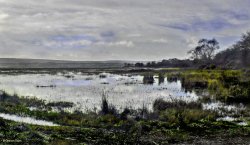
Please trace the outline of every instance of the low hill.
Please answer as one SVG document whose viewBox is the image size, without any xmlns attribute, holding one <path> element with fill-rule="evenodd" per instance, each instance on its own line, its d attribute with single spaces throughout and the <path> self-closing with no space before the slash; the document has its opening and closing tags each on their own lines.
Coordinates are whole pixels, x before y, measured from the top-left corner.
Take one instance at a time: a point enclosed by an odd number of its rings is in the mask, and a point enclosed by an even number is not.
<svg viewBox="0 0 250 145">
<path fill-rule="evenodd" d="M 87 68 L 120 68 L 124 66 L 125 61 L 73 61 L 59 60 L 55 60 L 37 59 L 27 59 L 9 58 L 0 58 L 0 68 Z"/>
</svg>

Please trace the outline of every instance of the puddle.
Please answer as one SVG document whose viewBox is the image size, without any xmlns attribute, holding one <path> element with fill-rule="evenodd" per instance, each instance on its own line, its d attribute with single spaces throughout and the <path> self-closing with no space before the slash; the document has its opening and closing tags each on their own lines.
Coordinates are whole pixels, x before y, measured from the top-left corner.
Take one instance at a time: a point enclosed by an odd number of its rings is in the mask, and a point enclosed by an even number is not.
<svg viewBox="0 0 250 145">
<path fill-rule="evenodd" d="M 216 111 L 221 115 L 234 115 L 241 114 L 239 113 L 247 108 L 242 104 L 236 105 L 238 106 L 234 105 L 228 105 L 224 103 L 220 102 L 211 102 L 213 103 L 208 103 L 202 104 L 203 108 L 203 110 L 207 110 Z"/>
<path fill-rule="evenodd" d="M 242 126 L 248 126 L 248 123 L 244 121 L 239 121 L 239 118 L 229 117 L 231 116 L 224 116 L 226 117 L 217 118 L 217 121 L 223 121 L 234 122 L 238 122 L 235 124 Z"/>
<path fill-rule="evenodd" d="M 237 120 L 237 118 L 233 118 L 233 117 L 226 116 L 226 117 L 217 118 L 217 121 L 225 121 L 232 122 Z"/>
<path fill-rule="evenodd" d="M 25 123 L 30 124 L 36 125 L 49 126 L 60 126 L 56 124 L 54 124 L 54 123 L 42 120 L 37 120 L 33 118 L 29 117 L 23 117 L 15 115 L 5 114 L 4 113 L 0 113 L 0 117 L 7 120 L 11 120 L 12 121 Z"/>
</svg>

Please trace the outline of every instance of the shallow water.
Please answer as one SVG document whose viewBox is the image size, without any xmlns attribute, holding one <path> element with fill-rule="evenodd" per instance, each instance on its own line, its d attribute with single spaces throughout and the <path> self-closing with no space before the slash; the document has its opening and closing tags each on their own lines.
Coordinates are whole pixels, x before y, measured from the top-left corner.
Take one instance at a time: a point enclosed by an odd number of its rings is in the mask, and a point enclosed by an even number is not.
<svg viewBox="0 0 250 145">
<path fill-rule="evenodd" d="M 217 111 L 220 115 L 225 116 L 231 115 L 232 116 L 239 114 L 241 114 L 239 113 L 247 108 L 242 104 L 236 105 L 238 106 L 234 105 L 228 105 L 224 103 L 217 101 L 213 101 L 215 102 L 205 103 L 202 104 L 203 110 L 206 110 Z"/>
<path fill-rule="evenodd" d="M 173 99 L 179 99 L 187 101 L 194 101 L 198 100 L 199 96 L 194 92 L 186 92 L 182 89 L 180 81 L 174 82 L 168 82 L 166 77 L 163 83 L 159 84 L 158 76 L 154 76 L 154 80 L 155 80 L 153 84 L 143 84 L 143 76 L 139 75 L 121 75 L 111 74 L 105 73 L 97 75 L 89 75 L 78 73 L 72 73 L 70 72 L 67 74 L 58 73 L 57 75 L 43 74 L 32 74 L 10 75 L 0 75 L 0 90 L 4 90 L 8 93 L 13 94 L 15 93 L 21 96 L 36 97 L 48 101 L 64 101 L 71 102 L 75 103 L 75 109 L 79 109 L 84 111 L 89 110 L 100 109 L 101 100 L 103 93 L 107 94 L 108 101 L 119 109 L 127 107 L 135 109 L 142 108 L 142 105 L 152 110 L 152 104 L 155 99 L 160 98 L 171 101 Z"/>
<path fill-rule="evenodd" d="M 46 121 L 42 120 L 37 120 L 33 118 L 29 117 L 23 117 L 15 115 L 6 114 L 2 113 L 0 113 L 0 117 L 4 119 L 13 121 L 25 123 L 30 124 L 36 125 L 49 126 L 58 126 L 58 125 L 51 122 Z"/>
<path fill-rule="evenodd" d="M 143 75 L 135 75 L 127 74 L 121 75 L 105 73 L 89 75 L 88 74 L 67 72 L 66 74 L 60 73 L 55 75 L 47 74 L 36 74 L 0 75 L 0 90 L 3 90 L 12 95 L 16 94 L 20 96 L 31 97 L 35 97 L 46 101 L 47 102 L 60 102 L 58 101 L 72 102 L 75 104 L 73 108 L 62 108 L 65 110 L 71 112 L 75 110 L 79 110 L 85 112 L 90 110 L 92 111 L 96 111 L 100 110 L 101 102 L 103 94 L 106 94 L 108 101 L 120 111 L 127 107 L 133 109 L 145 107 L 152 111 L 153 102 L 157 99 L 161 98 L 167 101 L 183 100 L 188 102 L 191 101 L 199 101 L 198 99 L 202 97 L 202 93 L 197 94 L 194 92 L 187 92 L 182 87 L 181 81 L 177 80 L 176 82 L 169 82 L 165 77 L 163 84 L 159 82 L 158 76 L 154 76 L 154 82 L 151 84 L 145 84 Z M 239 116 L 240 113 L 247 108 L 243 105 L 228 105 L 215 100 L 211 102 L 202 104 L 204 110 L 210 110 L 218 112 L 222 117 L 231 116 Z M 53 108 L 54 112 L 58 110 L 57 108 Z M 38 109 L 32 107 L 29 109 Z"/>
</svg>

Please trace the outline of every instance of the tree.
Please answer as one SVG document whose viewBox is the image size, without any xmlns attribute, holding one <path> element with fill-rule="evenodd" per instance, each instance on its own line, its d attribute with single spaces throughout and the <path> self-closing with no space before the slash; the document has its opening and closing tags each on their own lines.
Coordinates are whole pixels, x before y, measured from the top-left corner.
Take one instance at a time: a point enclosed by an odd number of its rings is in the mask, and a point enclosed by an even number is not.
<svg viewBox="0 0 250 145">
<path fill-rule="evenodd" d="M 245 35 L 244 33 L 240 41 L 237 42 L 233 47 L 233 48 L 238 49 L 241 51 L 241 59 L 243 66 L 247 66 L 249 63 L 250 59 L 249 54 L 250 56 L 249 52 L 250 54 L 250 32 L 247 32 Z"/>
<path fill-rule="evenodd" d="M 136 62 L 135 67 L 144 67 L 144 64 L 142 63 L 137 63 Z"/>
<path fill-rule="evenodd" d="M 206 39 L 200 39 L 198 42 L 198 46 L 197 46 L 193 49 L 188 52 L 188 53 L 192 55 L 191 58 L 195 60 L 198 60 L 209 61 L 213 59 L 215 55 L 215 50 L 219 49 L 220 48 L 219 45 L 218 41 L 215 39 L 210 39 L 212 40 Z"/>
</svg>

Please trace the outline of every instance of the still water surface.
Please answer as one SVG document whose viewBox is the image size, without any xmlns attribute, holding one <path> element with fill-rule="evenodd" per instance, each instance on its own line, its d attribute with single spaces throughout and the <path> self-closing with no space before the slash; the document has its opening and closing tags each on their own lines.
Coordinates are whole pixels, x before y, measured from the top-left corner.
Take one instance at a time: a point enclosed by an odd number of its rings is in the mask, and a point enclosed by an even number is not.
<svg viewBox="0 0 250 145">
<path fill-rule="evenodd" d="M 103 93 L 107 94 L 108 101 L 119 109 L 127 107 L 135 109 L 145 107 L 152 109 L 152 103 L 158 98 L 162 98 L 169 101 L 173 99 L 179 99 L 187 101 L 196 101 L 200 97 L 194 92 L 186 92 L 182 89 L 181 82 L 182 81 L 170 82 L 165 78 L 159 82 L 158 76 L 154 76 L 154 82 L 151 84 L 145 84 L 142 75 L 121 75 L 105 73 L 89 75 L 88 74 L 74 73 L 70 72 L 66 74 L 59 73 L 55 75 L 45 74 L 31 74 L 9 75 L 0 75 L 0 90 L 6 91 L 7 93 L 14 94 L 14 93 L 20 96 L 35 97 L 48 101 L 47 102 L 61 101 L 72 102 L 75 104 L 75 109 L 79 109 L 85 111 L 87 110 L 100 109 L 100 105 Z"/>
</svg>

